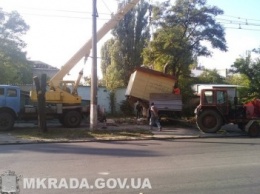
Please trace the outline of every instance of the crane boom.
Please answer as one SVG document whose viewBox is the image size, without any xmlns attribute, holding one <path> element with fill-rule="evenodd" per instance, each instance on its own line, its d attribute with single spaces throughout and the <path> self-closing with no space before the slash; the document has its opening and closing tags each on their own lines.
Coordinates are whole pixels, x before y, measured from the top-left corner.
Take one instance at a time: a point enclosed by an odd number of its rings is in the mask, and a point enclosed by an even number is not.
<svg viewBox="0 0 260 194">
<path fill-rule="evenodd" d="M 51 88 L 55 88 L 59 87 L 60 82 L 61 82 L 66 74 L 84 57 L 88 57 L 92 48 L 92 38 L 90 38 L 71 58 L 66 62 L 59 72 L 56 73 L 50 80 L 49 84 Z M 112 17 L 97 33 L 97 42 L 105 36 L 111 29 L 115 27 L 122 18 L 141 0 L 132 0 L 132 1 L 122 8 L 114 15 Z"/>
</svg>

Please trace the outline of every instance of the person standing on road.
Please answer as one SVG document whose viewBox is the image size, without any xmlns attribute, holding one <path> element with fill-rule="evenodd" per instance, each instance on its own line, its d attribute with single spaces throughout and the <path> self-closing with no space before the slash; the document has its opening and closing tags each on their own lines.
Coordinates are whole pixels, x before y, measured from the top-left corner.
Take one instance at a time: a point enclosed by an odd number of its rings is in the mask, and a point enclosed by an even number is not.
<svg viewBox="0 0 260 194">
<path fill-rule="evenodd" d="M 156 106 L 155 106 L 153 102 L 151 104 L 150 111 L 151 115 L 150 116 L 150 121 L 149 123 L 151 131 L 152 129 L 154 124 L 156 124 L 158 128 L 159 131 L 163 130 L 162 129 L 161 125 L 159 121 L 158 110 Z"/>
</svg>

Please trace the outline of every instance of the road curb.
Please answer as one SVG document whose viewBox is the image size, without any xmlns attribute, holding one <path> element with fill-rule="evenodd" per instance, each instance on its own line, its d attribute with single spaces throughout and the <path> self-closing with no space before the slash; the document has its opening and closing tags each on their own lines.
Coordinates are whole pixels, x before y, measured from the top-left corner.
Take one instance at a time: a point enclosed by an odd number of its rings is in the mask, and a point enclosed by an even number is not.
<svg viewBox="0 0 260 194">
<path fill-rule="evenodd" d="M 242 134 L 230 135 L 224 134 L 226 135 L 215 134 L 217 135 L 156 135 L 152 136 L 136 137 L 110 138 L 91 138 L 79 140 L 30 140 L 21 140 L 5 142 L 0 142 L 0 145 L 10 145 L 29 144 L 39 144 L 58 143 L 76 143 L 93 142 L 97 142 L 116 141 L 129 141 L 148 140 L 158 140 L 177 139 L 189 139 L 208 138 L 225 138 L 242 137 L 247 136 Z"/>
</svg>

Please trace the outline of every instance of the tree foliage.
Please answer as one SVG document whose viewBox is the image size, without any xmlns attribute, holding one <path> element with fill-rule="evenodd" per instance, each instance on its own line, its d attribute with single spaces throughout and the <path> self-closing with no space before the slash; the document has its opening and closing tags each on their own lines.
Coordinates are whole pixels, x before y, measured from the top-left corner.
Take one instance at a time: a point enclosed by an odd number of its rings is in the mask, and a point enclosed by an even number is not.
<svg viewBox="0 0 260 194">
<path fill-rule="evenodd" d="M 237 85 L 248 88 L 250 85 L 250 81 L 246 75 L 238 73 L 234 73 L 236 74 L 229 75 L 226 79 L 226 82 L 233 85 Z"/>
<path fill-rule="evenodd" d="M 251 84 L 246 84 L 251 86 L 248 89 L 248 96 L 253 97 L 260 98 L 260 73 L 259 75 L 260 69 L 260 58 L 258 50 L 260 50 L 260 49 L 255 49 L 254 48 L 253 53 L 259 55 L 255 58 L 253 58 L 251 52 L 247 52 L 246 56 L 238 58 L 231 67 L 232 67 L 232 71 L 235 73 L 239 73 L 245 76 L 246 76 L 250 83 Z"/>
<path fill-rule="evenodd" d="M 121 68 L 119 63 L 121 59 L 119 54 L 118 56 L 119 51 L 120 53 L 120 48 L 119 41 L 114 39 L 112 39 L 105 43 L 105 44 L 102 50 L 104 54 L 102 58 L 103 61 L 102 66 L 103 75 L 105 75 L 106 86 L 109 90 L 113 91 L 117 88 L 125 86 L 124 85 L 122 77 L 124 76 L 124 72 L 122 66 Z M 104 62 L 104 59 L 106 59 L 106 62 Z"/>
<path fill-rule="evenodd" d="M 209 42 L 213 48 L 219 49 L 223 51 L 227 51 L 224 29 L 219 23 L 217 23 L 214 17 L 218 15 L 223 14 L 222 10 L 214 6 L 210 6 L 206 5 L 206 0 L 176 0 L 174 5 L 171 5 L 169 0 L 153 7 L 153 24 L 156 29 L 152 40 L 149 45 L 144 51 L 144 55 L 145 63 L 150 65 L 152 64 L 158 69 L 164 69 L 165 64 L 167 66 L 166 71 L 176 76 L 177 78 L 181 75 L 190 74 L 189 67 L 198 56 L 210 56 L 211 54 L 209 48 L 205 46 L 205 42 Z"/>
<path fill-rule="evenodd" d="M 226 78 L 227 83 L 233 85 L 238 85 L 239 87 L 237 88 L 238 92 L 238 97 L 240 97 L 240 102 L 242 102 L 243 103 L 249 101 L 247 100 L 251 100 L 250 97 L 251 99 L 250 95 L 248 95 L 250 91 L 249 92 L 250 85 L 250 81 L 246 75 L 238 73 L 236 73 L 231 75 Z"/>
<path fill-rule="evenodd" d="M 215 69 L 211 70 L 205 69 L 202 74 L 198 76 L 199 83 L 203 83 L 216 84 L 223 84 L 225 83 L 225 79 L 221 76 L 219 74 L 217 70 Z"/>
<path fill-rule="evenodd" d="M 148 18 L 148 13 L 147 15 L 149 5 L 145 0 L 141 0 L 139 4 L 125 15 L 124 19 L 120 21 L 118 25 L 112 30 L 112 34 L 114 37 L 106 42 L 102 48 L 101 53 L 102 58 L 101 67 L 103 76 L 106 81 L 108 89 L 114 89 L 118 87 L 125 86 L 128 84 L 129 78 L 135 67 L 141 66 L 143 60 L 141 55 L 142 51 L 145 46 L 147 39 L 149 39 Z M 124 0 L 119 3 L 119 7 L 123 6 L 126 3 L 130 0 Z"/>
<path fill-rule="evenodd" d="M 26 46 L 25 42 L 20 38 L 28 31 L 29 27 L 17 12 L 5 13 L 0 7 L 0 83 L 32 83 L 32 64 L 26 59 L 26 54 L 23 50 Z"/>
</svg>

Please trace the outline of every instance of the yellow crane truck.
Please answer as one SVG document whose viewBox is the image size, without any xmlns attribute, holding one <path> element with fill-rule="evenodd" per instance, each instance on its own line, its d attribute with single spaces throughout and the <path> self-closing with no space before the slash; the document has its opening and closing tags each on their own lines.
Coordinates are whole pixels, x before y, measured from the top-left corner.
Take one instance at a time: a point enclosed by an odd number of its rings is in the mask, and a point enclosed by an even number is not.
<svg viewBox="0 0 260 194">
<path fill-rule="evenodd" d="M 64 81 L 63 79 L 76 64 L 84 57 L 88 57 L 92 48 L 92 37 L 64 64 L 59 72 L 51 78 L 48 84 L 48 89 L 45 93 L 46 106 L 46 110 L 45 112 L 47 117 L 49 116 L 58 118 L 62 124 L 66 127 L 78 127 L 81 123 L 83 116 L 89 114 L 89 107 L 81 105 L 81 96 L 78 95 L 77 91 L 78 85 L 82 75 L 82 72 L 79 73 L 79 78 L 75 81 Z M 17 87 L 7 86 L 0 87 L 0 93 L 2 90 L 3 95 L 0 94 L 0 130 L 7 130 L 12 128 L 15 121 L 21 118 L 37 118 L 37 107 L 33 104 L 28 105 L 23 101 L 24 97 L 21 97 L 21 89 Z M 97 36 L 97 42 L 107 34 L 111 29 L 115 27 L 118 23 L 140 0 L 132 0 L 125 4 L 117 13 L 113 15 L 111 19 L 97 31 L 96 38 Z M 38 101 L 38 94 L 37 90 L 31 90 L 30 93 L 30 100 L 34 103 Z M 72 89 L 68 90 L 68 84 L 73 84 Z M 9 96 L 8 92 L 13 92 L 13 96 Z"/>
</svg>

